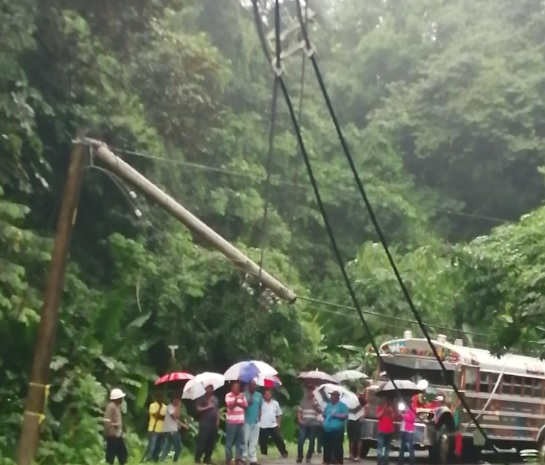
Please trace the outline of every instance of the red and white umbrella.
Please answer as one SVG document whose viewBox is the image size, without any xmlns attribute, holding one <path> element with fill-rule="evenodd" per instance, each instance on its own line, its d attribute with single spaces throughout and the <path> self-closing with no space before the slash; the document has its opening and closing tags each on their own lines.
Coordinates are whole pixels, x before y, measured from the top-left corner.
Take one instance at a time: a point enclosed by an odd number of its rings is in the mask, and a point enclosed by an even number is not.
<svg viewBox="0 0 545 465">
<path fill-rule="evenodd" d="M 282 385 L 282 383 L 279 377 L 277 376 L 259 376 L 256 380 L 256 384 L 261 387 L 268 388 L 273 388 L 278 387 Z"/>
<path fill-rule="evenodd" d="M 192 374 L 185 372 L 173 372 L 171 373 L 165 374 L 155 381 L 155 385 L 157 385 L 169 382 L 180 381 L 187 381 L 196 377 Z"/>
<path fill-rule="evenodd" d="M 311 371 L 303 372 L 298 375 L 298 378 L 307 382 L 318 384 L 330 383 L 334 384 L 338 384 L 337 380 L 332 376 L 320 370 L 316 369 Z"/>
</svg>

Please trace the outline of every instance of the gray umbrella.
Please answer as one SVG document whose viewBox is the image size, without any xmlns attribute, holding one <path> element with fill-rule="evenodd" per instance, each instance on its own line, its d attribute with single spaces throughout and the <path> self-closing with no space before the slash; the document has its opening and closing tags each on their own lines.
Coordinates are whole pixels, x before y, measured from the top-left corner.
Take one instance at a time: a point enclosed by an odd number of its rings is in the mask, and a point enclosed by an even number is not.
<svg viewBox="0 0 545 465">
<path fill-rule="evenodd" d="M 415 383 L 409 380 L 394 380 L 397 388 L 401 393 L 401 395 L 405 396 L 417 394 L 423 391 Z M 376 392 L 376 396 L 383 397 L 390 396 L 396 394 L 396 390 L 392 381 L 389 381 Z"/>
<path fill-rule="evenodd" d="M 310 382 L 319 384 L 328 383 L 338 384 L 337 380 L 332 376 L 320 370 L 316 369 L 311 371 L 303 372 L 298 375 L 298 378 L 306 382 Z"/>
</svg>

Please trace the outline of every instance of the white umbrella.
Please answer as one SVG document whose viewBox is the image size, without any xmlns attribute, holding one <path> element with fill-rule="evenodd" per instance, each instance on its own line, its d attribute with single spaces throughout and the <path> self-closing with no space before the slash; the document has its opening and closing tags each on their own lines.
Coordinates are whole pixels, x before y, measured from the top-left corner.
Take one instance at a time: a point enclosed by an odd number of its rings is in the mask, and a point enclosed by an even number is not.
<svg viewBox="0 0 545 465">
<path fill-rule="evenodd" d="M 188 381 L 183 390 L 182 398 L 185 399 L 195 400 L 201 397 L 205 394 L 207 386 L 212 385 L 215 391 L 225 384 L 225 380 L 224 376 L 218 373 L 209 372 L 205 372 L 196 376 L 195 378 Z"/>
<path fill-rule="evenodd" d="M 364 415 L 364 410 L 360 404 L 358 396 L 344 387 L 333 384 L 327 383 L 321 385 L 313 391 L 314 396 L 318 404 L 321 408 L 325 408 L 330 398 L 332 392 L 339 392 L 340 396 L 339 400 L 347 406 L 349 410 L 349 420 L 357 420 Z"/>
<path fill-rule="evenodd" d="M 368 377 L 365 373 L 355 370 L 345 370 L 337 373 L 332 376 L 339 382 L 350 381 L 351 381 L 363 379 L 367 379 Z"/>
<path fill-rule="evenodd" d="M 231 366 L 224 374 L 225 379 L 230 381 L 239 380 L 246 382 L 261 376 L 264 377 L 274 376 L 278 374 L 277 370 L 267 363 L 260 361 L 253 360 L 249 361 L 245 361 L 237 363 Z"/>
<path fill-rule="evenodd" d="M 303 372 L 298 375 L 298 378 L 304 380 L 317 382 L 321 384 L 326 383 L 333 383 L 333 384 L 337 383 L 336 379 L 332 376 L 320 370 L 316 369 L 311 371 Z"/>
</svg>

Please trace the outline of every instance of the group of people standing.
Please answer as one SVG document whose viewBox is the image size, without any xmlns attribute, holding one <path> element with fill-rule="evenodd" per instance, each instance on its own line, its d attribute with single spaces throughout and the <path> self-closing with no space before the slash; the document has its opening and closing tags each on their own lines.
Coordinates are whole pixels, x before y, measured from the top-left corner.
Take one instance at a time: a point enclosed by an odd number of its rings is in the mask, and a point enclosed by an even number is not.
<svg viewBox="0 0 545 465">
<path fill-rule="evenodd" d="M 414 444 L 414 435 L 416 415 L 413 408 L 408 408 L 401 412 L 396 407 L 393 399 L 385 399 L 383 404 L 377 407 L 376 415 L 378 420 L 377 445 L 377 465 L 387 465 L 389 462 L 389 455 L 394 433 L 394 421 L 401 419 L 400 432 L 400 447 L 398 465 L 403 465 L 405 451 L 409 452 L 410 465 L 415 465 Z"/>
<path fill-rule="evenodd" d="M 416 413 L 419 409 L 432 410 L 448 404 L 444 395 L 438 395 L 435 399 L 430 402 L 426 402 L 422 394 L 418 394 L 413 396 L 410 403 L 406 401 L 396 404 L 396 398 L 388 398 L 384 399 L 383 404 L 378 406 L 376 412 L 376 416 L 378 421 L 377 444 L 377 465 L 387 465 L 389 462 L 389 454 L 391 447 L 395 429 L 394 425 L 396 421 L 400 421 L 399 434 L 399 442 L 400 440 L 398 465 L 403 465 L 405 456 L 405 452 L 409 452 L 409 461 L 410 465 L 415 465 L 415 459 L 414 447 L 415 441 L 415 423 L 417 419 Z"/>
<path fill-rule="evenodd" d="M 243 392 L 239 382 L 234 382 L 229 393 L 225 397 L 226 412 L 225 447 L 225 459 L 227 464 L 239 464 L 248 462 L 252 465 L 257 465 L 257 446 L 259 445 L 262 454 L 267 456 L 269 439 L 272 439 L 283 457 L 287 457 L 288 453 L 280 430 L 282 411 L 271 390 L 265 390 L 262 395 L 256 388 L 256 382 L 248 382 Z M 172 448 L 174 451 L 173 461 L 177 463 L 182 449 L 182 444 L 179 430 L 187 427 L 180 417 L 181 402 L 178 396 L 174 396 L 167 406 L 158 398 L 150 405 L 148 431 L 149 439 L 144 461 L 165 461 Z M 219 400 L 215 395 L 213 386 L 207 386 L 205 395 L 196 401 L 196 410 L 198 418 L 198 430 L 194 460 L 197 464 L 201 463 L 210 464 L 217 440 L 220 419 Z"/>
<path fill-rule="evenodd" d="M 322 409 L 314 397 L 315 386 L 307 385 L 305 394 L 300 402 L 298 412 L 298 434 L 297 463 L 301 463 L 305 457 L 306 463 L 311 462 L 316 447 L 318 454 L 323 453 L 323 464 L 332 465 L 343 465 L 344 455 L 344 434 L 346 429 L 348 434 L 350 451 L 350 459 L 355 461 L 359 460 L 361 439 L 361 422 L 356 420 L 350 420 L 348 407 L 340 401 L 340 391 L 331 392 L 328 404 Z M 364 405 L 363 396 L 359 395 L 360 405 Z M 303 447 L 308 440 L 308 446 L 306 454 Z"/>
<path fill-rule="evenodd" d="M 165 461 L 172 450 L 174 451 L 173 462 L 177 462 L 183 449 L 180 431 L 188 429 L 188 425 L 182 420 L 180 395 L 174 395 L 168 404 L 163 403 L 161 396 L 157 393 L 155 401 L 149 405 L 148 444 L 143 460 L 152 462 Z M 211 463 L 211 456 L 216 444 L 220 418 L 219 403 L 212 386 L 206 386 L 205 395 L 196 402 L 196 409 L 199 427 L 196 441 L 195 456 L 195 463 L 200 463 L 203 459 L 205 463 Z"/>
<path fill-rule="evenodd" d="M 281 423 L 282 411 L 277 401 L 273 399 L 272 390 L 266 389 L 263 394 L 257 391 L 255 380 L 246 385 L 246 389 L 242 391 L 239 382 L 232 383 L 231 391 L 225 396 L 226 416 L 225 460 L 228 465 L 235 463 L 240 465 L 249 461 L 250 465 L 257 465 L 257 448 L 259 444 L 262 455 L 268 455 L 268 441 L 272 438 L 282 457 L 286 458 L 288 454 L 284 440 L 281 433 Z"/>
<path fill-rule="evenodd" d="M 342 465 L 344 460 L 344 433 L 346 428 L 349 442 L 349 460 L 354 461 L 359 461 L 361 456 L 362 436 L 362 424 L 365 420 L 365 415 L 358 420 L 350 420 L 348 407 L 340 401 L 340 393 L 335 391 L 331 392 L 328 404 L 322 410 L 314 397 L 314 386 L 308 386 L 299 406 L 298 417 L 298 442 L 297 463 L 301 463 L 304 458 L 310 463 L 314 453 L 316 443 L 318 443 L 318 453 L 320 453 L 320 443 L 323 443 L 323 465 Z M 386 398 L 382 405 L 378 406 L 375 413 L 378 420 L 377 451 L 377 465 L 387 465 L 389 461 L 389 454 L 394 434 L 394 426 L 396 421 L 400 421 L 400 445 L 398 465 L 403 465 L 406 452 L 409 452 L 409 465 L 415 465 L 414 438 L 417 402 L 420 396 L 415 396 L 412 404 L 401 410 L 393 398 Z M 369 413 L 364 394 L 359 394 L 358 398 L 365 413 Z M 304 448 L 307 440 L 309 444 L 305 455 Z"/>
<path fill-rule="evenodd" d="M 234 382 L 225 397 L 226 412 L 225 445 L 225 460 L 227 465 L 258 465 L 257 450 L 258 445 L 262 455 L 267 455 L 269 440 L 273 441 L 283 458 L 287 458 L 288 453 L 281 431 L 282 411 L 278 402 L 274 399 L 272 390 L 266 388 L 262 395 L 258 390 L 255 382 L 251 381 L 242 389 L 240 382 Z M 358 423 L 350 421 L 348 407 L 340 401 L 340 392 L 333 391 L 325 408 L 321 408 L 314 397 L 314 386 L 308 385 L 299 406 L 297 419 L 298 431 L 297 463 L 301 463 L 305 457 L 309 464 L 317 447 L 317 453 L 323 452 L 323 465 L 342 465 L 344 453 L 343 446 L 346 424 L 349 423 L 349 438 L 351 442 L 351 458 L 357 459 L 361 428 Z M 181 415 L 181 400 L 179 395 L 174 395 L 166 405 L 158 393 L 149 407 L 148 444 L 143 461 L 157 462 L 166 460 L 170 452 L 174 450 L 173 461 L 177 462 L 182 451 L 180 431 L 188 428 Z M 213 386 L 207 386 L 205 395 L 196 401 L 196 410 L 198 418 L 198 429 L 194 459 L 196 463 L 211 464 L 212 454 L 216 445 L 220 420 L 219 400 L 215 395 Z M 113 389 L 104 415 L 106 443 L 106 463 L 113 464 L 116 458 L 121 465 L 127 463 L 127 451 L 122 435 L 122 424 L 121 403 L 125 395 L 120 389 Z M 308 440 L 308 448 L 305 455 L 304 446 Z"/>
</svg>

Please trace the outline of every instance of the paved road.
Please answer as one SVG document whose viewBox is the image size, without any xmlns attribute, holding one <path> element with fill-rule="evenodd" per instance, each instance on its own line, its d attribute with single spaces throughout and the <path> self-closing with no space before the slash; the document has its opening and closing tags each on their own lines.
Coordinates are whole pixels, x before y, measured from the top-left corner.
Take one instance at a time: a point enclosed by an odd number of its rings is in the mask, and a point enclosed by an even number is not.
<svg viewBox="0 0 545 465">
<path fill-rule="evenodd" d="M 517 454 L 506 452 L 502 460 L 491 453 L 483 453 L 482 460 L 479 464 L 464 464 L 468 465 L 499 464 L 518 465 L 522 463 L 520 458 Z M 262 457 L 259 462 L 264 465 L 291 465 L 295 464 L 294 458 L 283 459 L 275 454 L 271 454 L 271 456 L 267 458 Z M 345 461 L 345 465 L 375 465 L 377 460 L 373 450 L 369 457 L 362 461 L 358 462 L 353 462 Z M 417 465 L 429 464 L 427 452 L 418 451 L 416 454 L 416 461 Z M 397 452 L 392 452 L 390 463 L 392 465 L 396 465 L 398 456 Z M 312 465 L 321 465 L 321 459 L 317 458 L 312 460 Z M 404 463 L 408 463 L 407 458 Z"/>
</svg>

